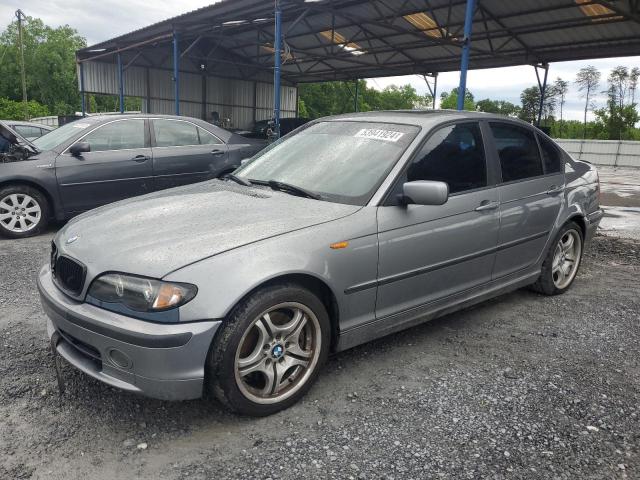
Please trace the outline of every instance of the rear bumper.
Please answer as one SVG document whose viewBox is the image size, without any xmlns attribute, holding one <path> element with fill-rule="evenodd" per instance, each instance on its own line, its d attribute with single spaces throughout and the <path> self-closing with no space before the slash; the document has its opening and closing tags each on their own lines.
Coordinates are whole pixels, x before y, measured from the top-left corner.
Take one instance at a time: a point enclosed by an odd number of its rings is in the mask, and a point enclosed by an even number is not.
<svg viewBox="0 0 640 480">
<path fill-rule="evenodd" d="M 585 227 L 586 225 L 585 243 L 589 243 L 595 235 L 598 226 L 604 215 L 604 210 L 600 208 L 599 209 L 591 213 L 586 216 Z"/>
<path fill-rule="evenodd" d="M 198 398 L 202 396 L 205 364 L 210 345 L 221 322 L 216 320 L 179 324 L 157 324 L 131 318 L 71 299 L 65 295 L 53 284 L 49 267 L 45 265 L 40 272 L 38 279 L 38 287 L 43 308 L 48 317 L 47 330 L 53 348 L 72 365 L 87 374 L 114 387 L 160 399 L 177 400 Z"/>
</svg>

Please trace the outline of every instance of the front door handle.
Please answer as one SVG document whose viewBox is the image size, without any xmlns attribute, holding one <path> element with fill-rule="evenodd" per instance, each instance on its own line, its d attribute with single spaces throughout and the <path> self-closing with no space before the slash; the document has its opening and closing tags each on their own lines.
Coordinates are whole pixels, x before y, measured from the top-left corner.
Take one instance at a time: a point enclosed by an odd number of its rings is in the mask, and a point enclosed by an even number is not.
<svg viewBox="0 0 640 480">
<path fill-rule="evenodd" d="M 147 161 L 148 159 L 149 161 L 149 157 L 145 155 L 137 155 L 133 157 L 132 160 L 138 163 L 142 163 Z"/>
<path fill-rule="evenodd" d="M 564 188 L 561 186 L 552 185 L 546 192 L 547 195 L 553 195 L 561 193 L 564 191 Z"/>
<path fill-rule="evenodd" d="M 475 208 L 475 211 L 485 211 L 497 209 L 499 206 L 499 202 L 495 201 L 483 200 L 479 206 Z"/>
<path fill-rule="evenodd" d="M 221 150 L 217 149 L 215 149 L 211 151 L 211 154 L 214 156 L 219 156 L 224 155 L 225 152 Z"/>
</svg>

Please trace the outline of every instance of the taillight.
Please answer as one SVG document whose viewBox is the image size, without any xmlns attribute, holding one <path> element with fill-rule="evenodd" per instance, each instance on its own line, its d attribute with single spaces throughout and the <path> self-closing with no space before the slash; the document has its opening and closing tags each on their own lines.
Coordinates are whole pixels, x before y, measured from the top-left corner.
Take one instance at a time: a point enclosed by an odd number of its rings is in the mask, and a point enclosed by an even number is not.
<svg viewBox="0 0 640 480">
<path fill-rule="evenodd" d="M 596 171 L 596 191 L 598 200 L 598 204 L 601 204 L 601 190 L 600 185 L 599 174 L 597 170 Z"/>
</svg>

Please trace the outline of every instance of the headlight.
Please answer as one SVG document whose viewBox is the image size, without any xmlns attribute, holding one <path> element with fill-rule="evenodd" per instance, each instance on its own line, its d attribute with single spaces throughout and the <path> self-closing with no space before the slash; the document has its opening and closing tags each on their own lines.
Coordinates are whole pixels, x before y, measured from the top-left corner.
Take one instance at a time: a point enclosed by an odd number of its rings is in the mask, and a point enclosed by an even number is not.
<svg viewBox="0 0 640 480">
<path fill-rule="evenodd" d="M 197 290 L 196 286 L 188 284 L 164 282 L 159 280 L 116 273 L 109 273 L 101 276 L 92 283 L 88 295 L 99 301 L 109 303 L 117 303 L 137 312 L 153 312 L 164 311 L 175 308 L 185 304 L 195 297 Z"/>
</svg>

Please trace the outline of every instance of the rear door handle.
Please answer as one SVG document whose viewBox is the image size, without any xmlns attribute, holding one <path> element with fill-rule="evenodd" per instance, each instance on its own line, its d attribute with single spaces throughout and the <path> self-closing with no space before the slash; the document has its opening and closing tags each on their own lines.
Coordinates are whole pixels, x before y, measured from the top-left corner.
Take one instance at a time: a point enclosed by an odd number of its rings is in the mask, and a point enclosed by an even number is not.
<svg viewBox="0 0 640 480">
<path fill-rule="evenodd" d="M 132 158 L 133 161 L 140 163 L 147 162 L 145 161 L 149 160 L 149 157 L 145 155 L 137 155 Z"/>
<path fill-rule="evenodd" d="M 225 152 L 221 150 L 217 149 L 215 149 L 211 151 L 211 154 L 215 156 L 219 156 L 224 155 Z"/>
<path fill-rule="evenodd" d="M 561 185 L 561 187 L 555 186 L 557 185 L 552 185 L 546 192 L 547 195 L 553 195 L 561 193 L 565 190 L 564 189 Z"/>
<path fill-rule="evenodd" d="M 485 211 L 497 209 L 499 206 L 499 202 L 495 201 L 483 200 L 479 206 L 475 208 L 475 211 Z"/>
</svg>

